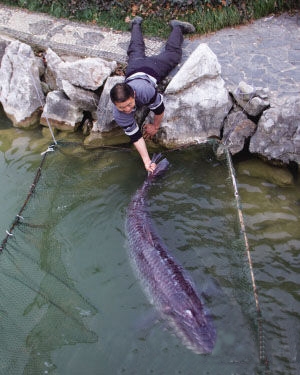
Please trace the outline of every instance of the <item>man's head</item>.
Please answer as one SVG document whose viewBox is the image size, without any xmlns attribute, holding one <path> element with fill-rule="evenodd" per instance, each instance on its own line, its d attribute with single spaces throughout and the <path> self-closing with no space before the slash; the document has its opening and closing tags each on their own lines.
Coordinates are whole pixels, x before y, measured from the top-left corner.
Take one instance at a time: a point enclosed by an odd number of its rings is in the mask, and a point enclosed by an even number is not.
<svg viewBox="0 0 300 375">
<path fill-rule="evenodd" d="M 111 100 L 115 105 L 119 111 L 126 113 L 131 113 L 135 107 L 135 93 L 131 86 L 126 83 L 118 83 L 113 86 L 113 87 L 110 92 L 110 96 Z"/>
</svg>

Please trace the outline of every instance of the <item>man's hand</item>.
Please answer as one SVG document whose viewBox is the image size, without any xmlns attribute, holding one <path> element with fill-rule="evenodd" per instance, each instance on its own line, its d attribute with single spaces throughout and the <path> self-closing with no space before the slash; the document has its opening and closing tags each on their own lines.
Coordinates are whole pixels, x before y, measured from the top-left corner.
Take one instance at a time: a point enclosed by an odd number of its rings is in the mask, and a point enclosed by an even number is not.
<svg viewBox="0 0 300 375">
<path fill-rule="evenodd" d="M 147 124 L 145 124 L 143 128 L 143 137 L 146 139 L 151 139 L 155 136 L 159 129 L 159 127 L 157 127 L 153 124 L 149 123 Z"/>
<path fill-rule="evenodd" d="M 162 114 L 156 115 L 156 114 L 154 115 L 153 124 L 149 123 L 145 124 L 143 128 L 143 137 L 146 139 L 150 139 L 154 137 L 158 131 L 164 115 L 164 112 L 160 113 Z"/>
<path fill-rule="evenodd" d="M 155 169 L 156 167 L 156 163 L 155 163 L 149 162 L 151 163 L 145 164 L 145 168 L 148 172 L 152 173 Z"/>
</svg>

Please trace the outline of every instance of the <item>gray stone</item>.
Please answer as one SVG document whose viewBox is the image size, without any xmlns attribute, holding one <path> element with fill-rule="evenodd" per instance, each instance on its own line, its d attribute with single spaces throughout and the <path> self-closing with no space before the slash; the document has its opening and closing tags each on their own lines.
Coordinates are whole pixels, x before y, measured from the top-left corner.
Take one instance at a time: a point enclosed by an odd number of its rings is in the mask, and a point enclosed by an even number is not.
<svg viewBox="0 0 300 375">
<path fill-rule="evenodd" d="M 254 87 L 249 85 L 245 82 L 241 81 L 238 86 L 232 93 L 236 101 L 243 109 L 247 113 L 251 116 L 257 116 L 261 114 L 270 104 L 266 99 L 266 95 L 268 91 L 267 89 L 263 90 L 263 89 L 259 87 L 258 90 Z M 260 98 L 260 92 L 264 96 Z"/>
<path fill-rule="evenodd" d="M 205 81 L 209 79 L 215 79 L 220 77 L 221 71 L 221 67 L 218 61 L 216 56 L 208 46 L 206 43 L 202 43 L 194 50 L 185 63 L 181 66 L 180 70 L 172 79 L 166 90 L 166 94 L 175 94 L 180 92 L 185 89 L 192 88 L 199 82 Z"/>
<path fill-rule="evenodd" d="M 39 75 L 40 78 L 45 74 L 46 68 L 44 63 L 42 57 L 36 57 L 36 62 L 38 67 Z"/>
<path fill-rule="evenodd" d="M 268 99 L 270 92 L 269 88 L 256 87 L 256 95 L 263 99 Z"/>
<path fill-rule="evenodd" d="M 48 122 L 50 123 L 51 127 L 66 131 L 73 132 L 76 130 L 81 123 L 83 118 L 83 112 L 79 109 L 77 105 L 67 98 L 65 94 L 61 91 L 52 91 L 47 95 L 46 102 L 41 118 L 41 124 L 48 127 Z"/>
<path fill-rule="evenodd" d="M 287 163 L 294 161 L 300 164 L 300 97 L 293 97 L 287 99 L 283 102 L 265 111 L 259 120 L 257 130 L 251 139 L 249 148 L 250 152 L 259 154 L 264 156 L 270 160 L 278 160 Z"/>
<path fill-rule="evenodd" d="M 256 129 L 256 125 L 252 120 L 248 119 L 245 113 L 241 111 L 237 111 L 235 112 L 231 112 L 225 120 L 224 123 L 223 136 L 222 143 L 228 148 L 232 155 L 236 154 L 244 148 L 246 140 L 253 135 Z"/>
<path fill-rule="evenodd" d="M 90 90 L 96 90 L 103 85 L 104 81 L 109 77 L 118 64 L 114 61 L 110 62 L 99 58 L 92 58 L 90 57 L 79 59 L 75 61 L 64 61 L 54 52 L 50 49 L 48 49 L 46 54 L 47 70 L 50 77 L 54 77 L 56 88 L 62 88 L 61 80 L 65 80 L 76 86 Z"/>
<path fill-rule="evenodd" d="M 39 123 L 41 109 L 44 103 L 44 96 L 39 77 L 39 63 L 30 46 L 15 40 L 8 45 L 3 56 L 0 71 L 0 88 L 1 86 L 0 98 L 4 111 L 15 127 L 31 128 L 36 127 Z"/>
<path fill-rule="evenodd" d="M 97 111 L 96 115 L 97 119 L 94 123 L 92 130 L 92 132 L 107 132 L 118 126 L 114 120 L 113 115 L 113 104 L 110 99 L 110 91 L 113 86 L 117 83 L 124 82 L 124 77 L 120 76 L 115 76 L 108 78 L 105 84 L 97 107 Z"/>
<path fill-rule="evenodd" d="M 235 98 L 240 100 L 243 101 L 248 101 L 252 99 L 255 95 L 256 90 L 255 89 L 254 87 L 250 85 L 243 81 L 241 81 L 238 86 L 236 90 L 233 94 Z"/>
<path fill-rule="evenodd" d="M 158 137 L 159 142 L 168 147 L 172 147 L 173 145 L 194 143 L 212 136 L 220 137 L 220 131 L 222 127 L 224 119 L 227 115 L 232 105 L 228 92 L 225 87 L 224 82 L 220 75 L 220 66 L 215 55 L 206 44 L 201 44 L 191 55 L 171 81 L 165 92 L 165 112 L 164 117 Z"/>
<path fill-rule="evenodd" d="M 71 83 L 76 86 L 91 90 L 96 90 L 103 85 L 104 81 L 108 78 L 116 67 L 117 66 L 116 62 L 111 62 L 104 60 L 100 58 L 87 58 L 76 61 L 78 62 L 65 62 L 59 66 L 59 74 L 60 78 L 66 79 Z"/>
<path fill-rule="evenodd" d="M 47 84 L 50 90 L 57 90 L 61 88 L 61 84 L 59 79 L 58 78 L 57 66 L 58 66 L 63 63 L 63 60 L 50 48 L 48 48 L 45 55 L 45 58 L 47 66 L 45 74 L 45 81 Z"/>
<path fill-rule="evenodd" d="M 72 102 L 77 105 L 79 109 L 93 113 L 97 110 L 97 106 L 99 101 L 99 96 L 95 93 L 92 91 L 83 89 L 79 87 L 77 87 L 65 80 L 62 80 L 62 88 L 65 93 Z"/>
<path fill-rule="evenodd" d="M 3 57 L 4 56 L 6 47 L 9 45 L 9 42 L 5 40 L 1 39 L 0 40 L 0 64 L 1 66 L 1 62 Z"/>
</svg>

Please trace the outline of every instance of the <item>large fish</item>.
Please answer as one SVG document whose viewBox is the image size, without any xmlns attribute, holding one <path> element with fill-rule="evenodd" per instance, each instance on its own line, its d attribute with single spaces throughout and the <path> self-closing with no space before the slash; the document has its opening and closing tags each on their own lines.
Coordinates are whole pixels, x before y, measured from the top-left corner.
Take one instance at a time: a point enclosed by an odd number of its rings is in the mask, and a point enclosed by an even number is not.
<svg viewBox="0 0 300 375">
<path fill-rule="evenodd" d="M 150 301 L 156 308 L 161 316 L 181 339 L 184 345 L 196 353 L 201 354 L 211 353 L 214 347 L 216 339 L 216 332 L 210 314 L 205 308 L 200 297 L 196 292 L 194 284 L 183 268 L 168 251 L 161 238 L 156 234 L 146 207 L 147 192 L 153 180 L 159 175 L 166 170 L 169 164 L 166 159 L 159 161 L 161 155 L 155 155 L 152 160 L 158 164 L 153 174 L 149 174 L 142 186 L 137 190 L 129 205 L 126 220 L 126 229 L 129 246 L 129 254 L 132 265 Z"/>
</svg>

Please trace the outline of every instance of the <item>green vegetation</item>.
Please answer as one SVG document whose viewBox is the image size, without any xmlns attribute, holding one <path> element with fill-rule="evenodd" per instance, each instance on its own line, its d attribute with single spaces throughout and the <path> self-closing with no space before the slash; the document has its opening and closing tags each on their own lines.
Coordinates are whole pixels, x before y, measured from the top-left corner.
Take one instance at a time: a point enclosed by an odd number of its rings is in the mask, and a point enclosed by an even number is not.
<svg viewBox="0 0 300 375">
<path fill-rule="evenodd" d="M 0 0 L 0 2 L 7 5 L 20 7 L 33 11 L 45 12 L 56 17 L 61 17 L 84 22 L 89 22 L 104 27 L 112 28 L 118 30 L 127 30 L 127 26 L 124 21 L 126 16 L 132 17 L 139 14 L 145 18 L 144 27 L 144 32 L 149 35 L 164 37 L 169 33 L 168 20 L 175 18 L 179 18 L 191 22 L 195 25 L 198 34 L 202 34 L 220 29 L 245 23 L 255 19 L 285 11 L 292 11 L 300 7 L 300 0 L 144 0 L 140 1 L 120 0 L 52 0 Z"/>
</svg>

